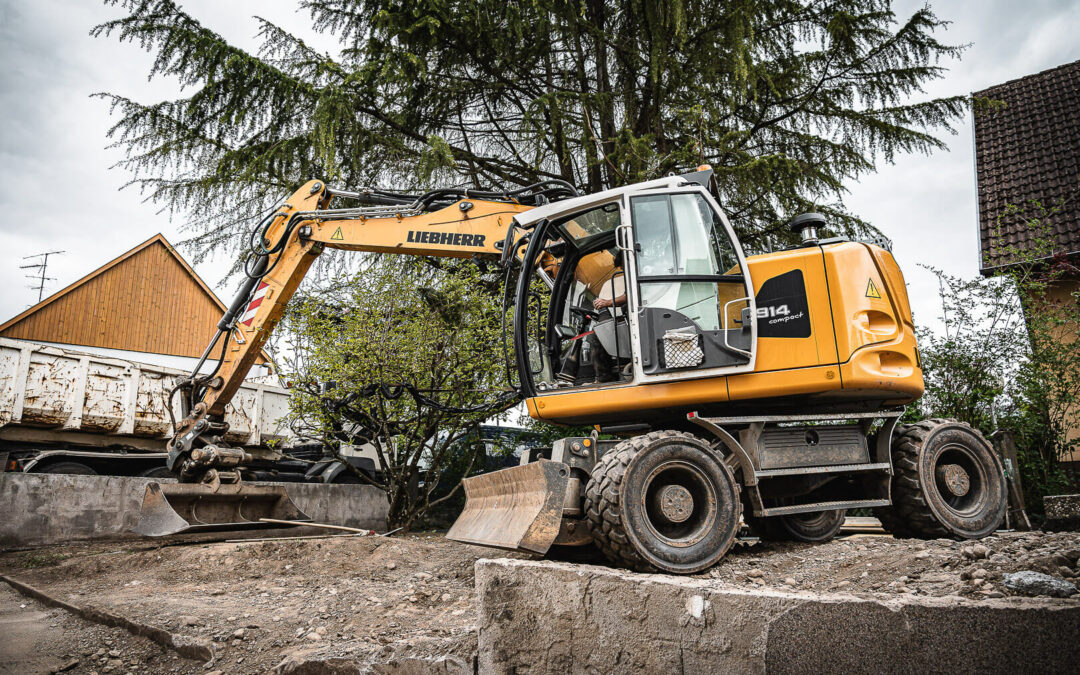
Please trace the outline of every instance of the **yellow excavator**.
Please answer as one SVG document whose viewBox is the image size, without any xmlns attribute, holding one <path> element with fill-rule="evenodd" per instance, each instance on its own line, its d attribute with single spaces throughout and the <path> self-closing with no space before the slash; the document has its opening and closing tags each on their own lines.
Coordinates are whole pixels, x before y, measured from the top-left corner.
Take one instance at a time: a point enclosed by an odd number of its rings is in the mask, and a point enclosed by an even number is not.
<svg viewBox="0 0 1080 675">
<path fill-rule="evenodd" d="M 148 535 L 265 525 L 266 520 L 303 519 L 280 486 L 246 484 L 245 472 L 266 451 L 225 446 L 225 410 L 313 260 L 327 247 L 374 253 L 475 258 L 496 262 L 506 269 L 516 384 L 531 416 L 557 425 L 592 426 L 594 431 L 521 456 L 521 465 L 464 480 L 467 504 L 447 536 L 461 542 L 546 554 L 553 546 L 595 545 L 615 564 L 639 570 L 689 574 L 710 567 L 728 551 L 744 520 L 761 537 L 823 542 L 836 534 L 848 509 L 872 509 L 896 536 L 979 538 L 999 527 L 1006 509 L 1006 485 L 1000 460 L 985 439 L 968 425 L 943 418 L 898 425 L 905 406 L 924 393 L 921 365 L 905 284 L 887 241 L 861 242 L 825 236 L 826 218 L 806 213 L 789 222 L 802 243 L 748 258 L 709 188 L 712 170 L 699 170 L 583 196 L 563 181 L 549 181 L 511 191 L 439 190 L 417 195 L 375 190 L 345 191 L 311 180 L 255 228 L 245 283 L 220 323 L 202 361 L 217 355 L 217 367 L 205 375 L 197 368 L 172 391 L 183 400 L 184 413 L 169 444 L 169 465 L 181 482 L 148 485 L 138 531 Z"/>
</svg>

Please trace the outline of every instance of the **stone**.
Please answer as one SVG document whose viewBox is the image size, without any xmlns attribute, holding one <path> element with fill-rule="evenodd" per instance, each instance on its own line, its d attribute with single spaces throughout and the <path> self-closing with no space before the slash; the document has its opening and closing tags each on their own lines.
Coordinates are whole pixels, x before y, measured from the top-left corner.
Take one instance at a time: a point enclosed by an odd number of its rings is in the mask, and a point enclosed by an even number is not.
<svg viewBox="0 0 1080 675">
<path fill-rule="evenodd" d="M 1015 592 L 1033 596 L 1044 596 L 1064 598 L 1078 593 L 1075 585 L 1067 581 L 1045 574 L 1031 570 L 1026 570 L 1010 574 L 1004 574 L 1001 581 L 1005 587 Z"/>
<path fill-rule="evenodd" d="M 1044 524 L 1044 529 L 1060 531 L 1080 531 L 1080 493 L 1079 494 L 1044 496 L 1044 509 L 1046 518 Z"/>
<path fill-rule="evenodd" d="M 751 578 L 760 578 L 764 577 L 764 571 L 755 568 L 748 571 L 747 576 Z"/>
<path fill-rule="evenodd" d="M 306 639 L 310 641 L 321 641 L 323 636 L 316 632 L 312 631 L 306 635 Z"/>
<path fill-rule="evenodd" d="M 708 578 L 645 574 L 549 561 L 494 559 L 476 563 L 478 650 L 477 673 L 535 672 L 598 673 L 633 672 L 884 672 L 902 663 L 906 672 L 976 671 L 1071 672 L 1080 656 L 1080 602 L 1054 600 L 929 597 L 910 594 L 886 599 L 835 594 L 785 593 L 746 587 L 731 588 Z M 927 639 L 946 634 L 949 640 Z"/>
<path fill-rule="evenodd" d="M 238 640 L 243 640 L 245 637 L 245 629 L 238 629 L 233 632 L 232 637 Z"/>
<path fill-rule="evenodd" d="M 985 579 L 987 575 L 987 571 L 982 568 L 978 568 L 972 572 L 971 577 L 975 579 Z"/>
<path fill-rule="evenodd" d="M 181 626 L 194 627 L 203 625 L 204 622 L 199 617 L 191 615 L 182 615 L 177 617 L 177 621 Z"/>
</svg>

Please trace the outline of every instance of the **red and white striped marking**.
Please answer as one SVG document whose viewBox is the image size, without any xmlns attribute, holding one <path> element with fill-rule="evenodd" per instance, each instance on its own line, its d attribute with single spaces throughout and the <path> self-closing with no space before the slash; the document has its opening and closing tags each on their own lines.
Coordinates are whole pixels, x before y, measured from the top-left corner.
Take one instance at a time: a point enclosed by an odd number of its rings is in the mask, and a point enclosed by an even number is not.
<svg viewBox="0 0 1080 675">
<path fill-rule="evenodd" d="M 250 326 L 254 319 L 266 293 L 269 285 L 265 282 L 260 282 L 255 292 L 252 300 L 247 307 L 240 319 L 240 323 L 246 326 Z"/>
</svg>

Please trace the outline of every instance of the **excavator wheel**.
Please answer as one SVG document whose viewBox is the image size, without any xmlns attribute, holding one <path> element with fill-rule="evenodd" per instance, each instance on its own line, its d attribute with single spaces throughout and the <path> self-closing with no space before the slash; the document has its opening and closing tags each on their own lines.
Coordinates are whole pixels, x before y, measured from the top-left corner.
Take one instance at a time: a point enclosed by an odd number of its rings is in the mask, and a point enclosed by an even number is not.
<svg viewBox="0 0 1080 675">
<path fill-rule="evenodd" d="M 811 543 L 822 543 L 832 540 L 842 528 L 847 511 L 842 509 L 783 516 L 769 517 L 756 517 L 744 514 L 744 518 L 752 531 L 762 539 L 777 541 L 797 541 Z"/>
<path fill-rule="evenodd" d="M 898 426 L 894 433 L 892 447 L 894 474 L 892 481 L 892 506 L 874 509 L 886 530 L 899 538 L 941 538 L 977 539 L 992 533 L 1003 521 L 1007 507 L 1007 489 L 1002 464 L 987 440 L 968 424 L 949 419 L 931 419 L 908 425 Z"/>
<path fill-rule="evenodd" d="M 729 549 L 738 531 L 741 511 L 740 490 L 729 468 L 705 441 L 691 434 L 667 430 L 653 432 L 624 441 L 607 451 L 599 460 L 586 487 L 584 505 L 593 540 L 606 557 L 615 565 L 646 572 L 693 573 L 714 565 Z"/>
</svg>

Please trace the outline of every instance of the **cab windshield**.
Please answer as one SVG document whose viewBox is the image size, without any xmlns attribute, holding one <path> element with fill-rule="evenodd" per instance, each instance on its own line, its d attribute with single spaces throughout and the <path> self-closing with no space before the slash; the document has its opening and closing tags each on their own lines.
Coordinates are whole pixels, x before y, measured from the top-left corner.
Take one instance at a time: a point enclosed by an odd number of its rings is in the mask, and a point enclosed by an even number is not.
<svg viewBox="0 0 1080 675">
<path fill-rule="evenodd" d="M 617 203 L 610 203 L 576 215 L 558 225 L 559 229 L 577 248 L 581 248 L 598 239 L 614 231 L 620 222 L 620 210 Z"/>
</svg>

